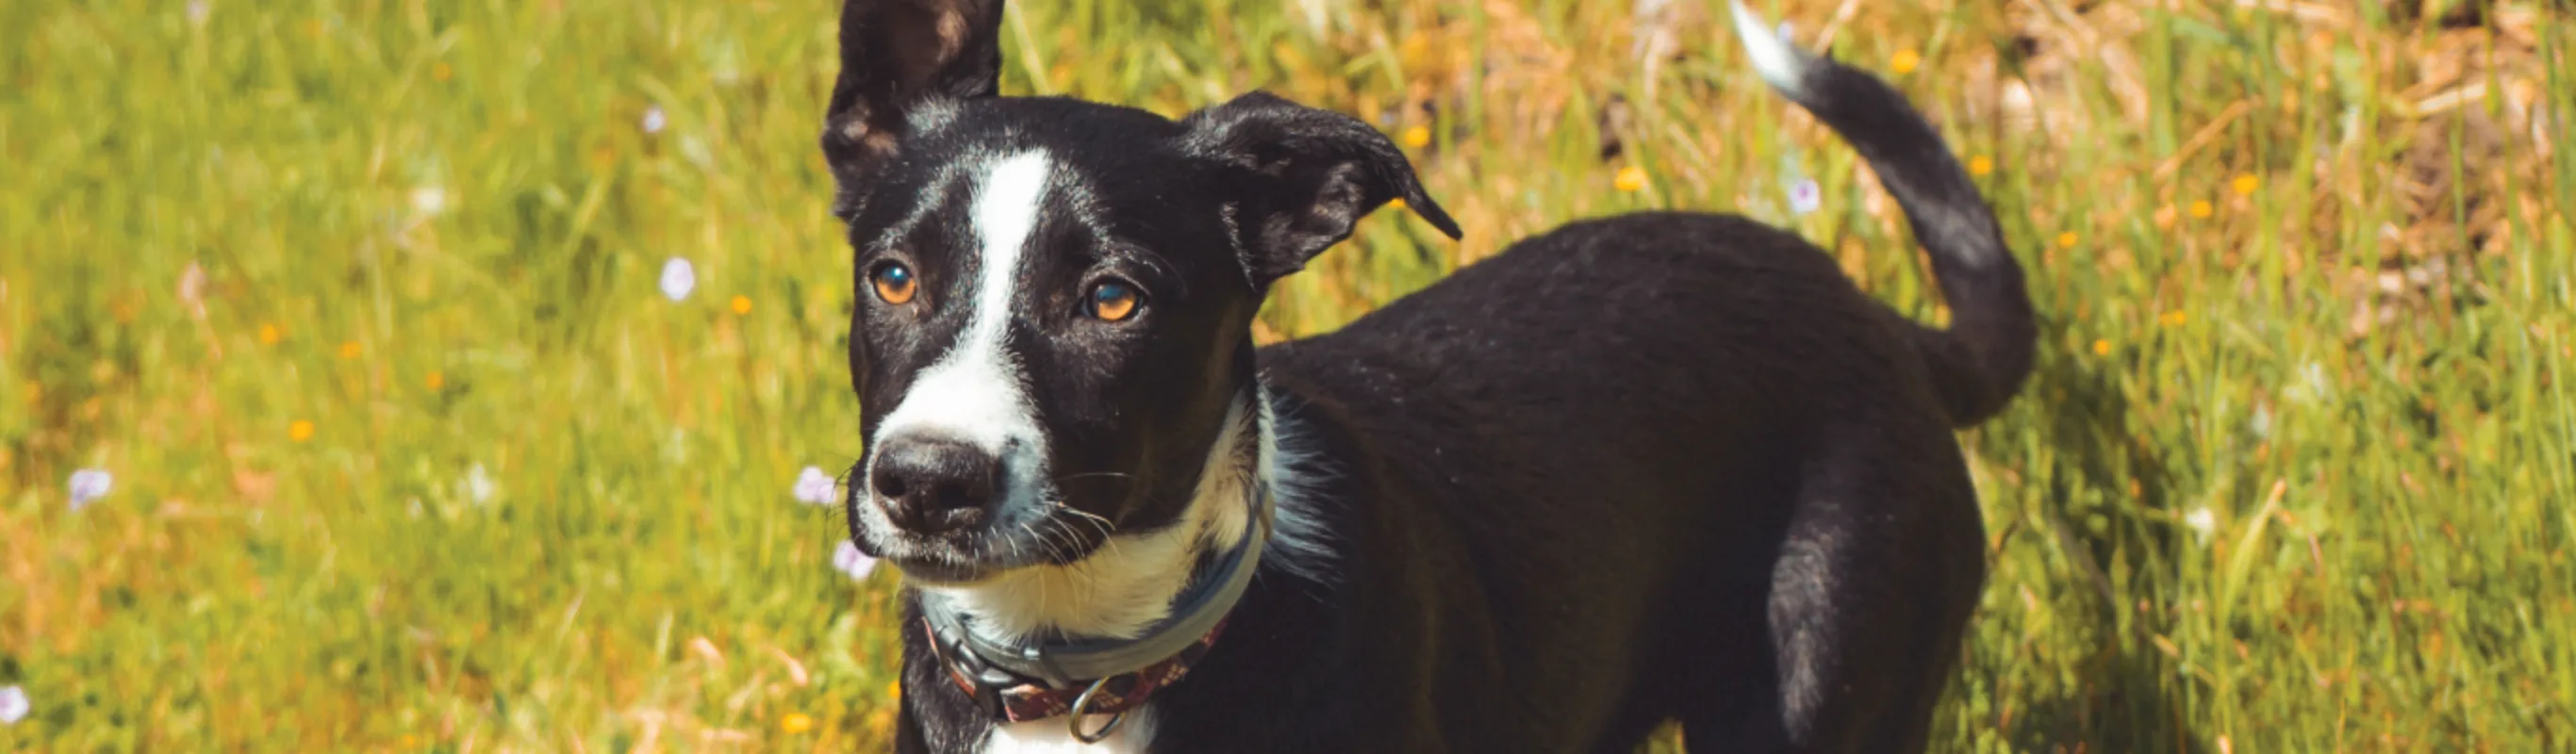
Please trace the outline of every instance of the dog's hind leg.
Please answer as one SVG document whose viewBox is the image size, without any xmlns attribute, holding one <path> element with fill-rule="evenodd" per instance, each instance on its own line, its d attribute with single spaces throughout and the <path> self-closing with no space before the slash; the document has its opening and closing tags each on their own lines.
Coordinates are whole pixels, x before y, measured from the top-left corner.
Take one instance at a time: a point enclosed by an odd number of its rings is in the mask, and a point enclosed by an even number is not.
<svg viewBox="0 0 2576 754">
<path fill-rule="evenodd" d="M 1924 750 L 1933 707 L 1956 661 L 1958 646 L 1983 581 L 1982 525 L 1973 487 L 1948 431 L 1927 420 L 1919 427 L 1878 426 L 1839 434 L 1842 445 L 1828 444 L 1803 470 L 1797 505 L 1781 540 L 1764 603 L 1769 654 L 1768 699 L 1728 693 L 1684 717 L 1686 742 L 1704 741 L 1695 751 L 1907 752 Z"/>
</svg>

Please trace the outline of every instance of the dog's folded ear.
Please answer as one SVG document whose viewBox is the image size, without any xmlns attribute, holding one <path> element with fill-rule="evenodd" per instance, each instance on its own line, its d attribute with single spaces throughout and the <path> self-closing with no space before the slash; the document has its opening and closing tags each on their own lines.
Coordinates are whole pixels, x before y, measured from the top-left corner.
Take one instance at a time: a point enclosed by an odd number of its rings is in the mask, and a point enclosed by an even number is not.
<svg viewBox="0 0 2576 754">
<path fill-rule="evenodd" d="M 1452 239 L 1461 235 L 1454 221 L 1426 194 L 1409 162 L 1392 141 L 1360 120 L 1338 113 L 1307 107 L 1257 91 L 1184 118 L 1183 151 L 1220 163 L 1230 174 L 1223 181 L 1248 270 L 1256 281 L 1265 284 L 1301 269 L 1308 260 L 1350 235 L 1357 220 L 1395 198 Z"/>
<path fill-rule="evenodd" d="M 839 188 L 834 213 L 847 219 L 858 187 L 875 167 L 896 152 L 914 111 L 949 100 L 996 97 L 1002 60 L 998 34 L 1004 0 L 848 0 L 844 5 L 838 29 L 841 68 L 829 101 L 821 145 Z"/>
</svg>

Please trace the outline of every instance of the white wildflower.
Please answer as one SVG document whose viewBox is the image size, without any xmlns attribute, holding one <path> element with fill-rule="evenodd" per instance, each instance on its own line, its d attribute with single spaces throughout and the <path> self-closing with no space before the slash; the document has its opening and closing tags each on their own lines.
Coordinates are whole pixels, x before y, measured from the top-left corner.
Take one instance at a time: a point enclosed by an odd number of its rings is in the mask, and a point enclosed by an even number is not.
<svg viewBox="0 0 2576 754">
<path fill-rule="evenodd" d="M 2201 538 L 2206 539 L 2214 533 L 2216 525 L 2215 513 L 2207 507 L 2203 506 L 2194 509 L 2185 515 L 2183 522 Z"/>
<path fill-rule="evenodd" d="M 67 483 L 71 508 L 76 511 L 101 498 L 108 494 L 112 487 L 113 479 L 109 472 L 103 469 L 89 468 L 78 470 L 71 474 Z"/>
<path fill-rule="evenodd" d="M 648 135 L 658 134 L 667 126 L 667 118 L 663 110 L 657 106 L 648 107 L 642 117 L 640 126 L 644 133 Z"/>
<path fill-rule="evenodd" d="M 424 217 L 432 217 L 442 214 L 447 207 L 447 198 L 444 189 L 438 186 L 425 186 L 412 189 L 409 199 L 414 210 Z"/>
<path fill-rule="evenodd" d="M 210 3 L 206 0 L 192 0 L 186 4 L 185 13 L 188 20 L 193 24 L 202 25 L 210 16 Z"/>
<path fill-rule="evenodd" d="M 21 687 L 13 685 L 6 687 L 0 687 L 0 724 L 13 725 L 25 719 L 31 710 L 31 703 L 26 693 Z"/>
<path fill-rule="evenodd" d="M 794 484 L 793 495 L 797 500 L 811 505 L 828 506 L 836 502 L 834 478 L 818 467 L 809 466 L 804 468 Z"/>
<path fill-rule="evenodd" d="M 675 302 L 685 300 L 693 290 L 696 284 L 696 278 L 692 264 L 684 258 L 674 257 L 667 261 L 661 273 L 659 284 L 663 294 Z"/>
<path fill-rule="evenodd" d="M 486 503 L 497 493 L 497 486 L 481 463 L 477 462 L 470 467 L 464 480 L 463 489 L 468 499 L 478 505 Z"/>
<path fill-rule="evenodd" d="M 864 579 L 872 572 L 877 563 L 877 559 L 864 553 L 850 540 L 842 539 L 834 552 L 832 564 L 834 568 L 846 574 L 855 580 Z"/>
</svg>

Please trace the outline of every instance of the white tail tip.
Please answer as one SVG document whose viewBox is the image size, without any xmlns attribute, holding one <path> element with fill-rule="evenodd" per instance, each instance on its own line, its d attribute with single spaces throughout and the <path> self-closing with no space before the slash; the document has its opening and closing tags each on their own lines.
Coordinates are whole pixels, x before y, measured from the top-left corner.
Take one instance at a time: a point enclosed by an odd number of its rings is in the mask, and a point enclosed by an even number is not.
<svg viewBox="0 0 2576 754">
<path fill-rule="evenodd" d="M 1732 15 L 1736 32 L 1745 44 L 1756 72 L 1767 84 L 1794 100 L 1798 97 L 1807 72 L 1814 58 L 1774 32 L 1769 24 L 1747 7 L 1742 0 L 1731 0 Z"/>
</svg>

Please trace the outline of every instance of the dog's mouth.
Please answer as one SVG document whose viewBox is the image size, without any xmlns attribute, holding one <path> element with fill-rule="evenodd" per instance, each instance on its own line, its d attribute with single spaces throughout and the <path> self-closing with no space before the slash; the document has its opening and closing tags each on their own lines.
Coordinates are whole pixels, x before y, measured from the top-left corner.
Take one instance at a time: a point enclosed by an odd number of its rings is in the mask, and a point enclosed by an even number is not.
<svg viewBox="0 0 2576 754">
<path fill-rule="evenodd" d="M 967 529 L 929 534 L 912 532 L 877 521 L 864 523 L 857 541 L 879 558 L 898 567 L 910 581 L 933 586 L 967 586 L 990 581 L 1012 571 L 1031 567 L 1070 566 L 1080 562 L 1102 547 L 1113 528 L 1096 515 L 1059 505 L 1046 505 L 1046 511 L 1032 516 L 1004 515 L 998 520 Z"/>
<path fill-rule="evenodd" d="M 909 580 L 935 586 L 964 586 L 986 581 L 1006 569 L 997 569 L 990 565 L 959 559 L 943 553 L 927 553 L 913 556 L 891 555 L 884 559 L 894 564 Z"/>
</svg>

